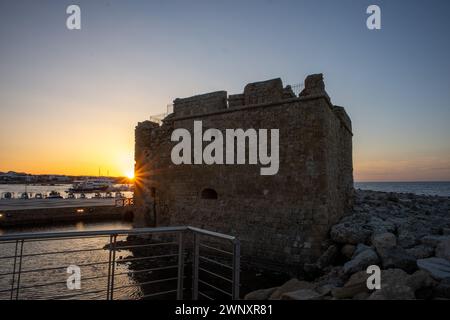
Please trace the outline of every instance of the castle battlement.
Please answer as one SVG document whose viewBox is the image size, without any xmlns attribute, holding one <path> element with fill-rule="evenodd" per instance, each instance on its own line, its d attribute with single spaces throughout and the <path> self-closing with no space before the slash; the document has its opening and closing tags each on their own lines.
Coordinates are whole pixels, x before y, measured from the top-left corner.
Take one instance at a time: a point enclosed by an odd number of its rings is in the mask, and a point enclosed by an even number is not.
<svg viewBox="0 0 450 320">
<path fill-rule="evenodd" d="M 282 79 L 278 78 L 257 82 L 247 84 L 244 89 L 244 93 L 227 95 L 227 91 L 219 91 L 202 94 L 184 98 L 176 98 L 173 102 L 173 113 L 168 117 L 161 121 L 173 121 L 191 117 L 200 117 L 218 113 L 231 112 L 248 107 L 262 107 L 279 103 L 294 102 L 298 100 L 318 99 L 323 98 L 327 100 L 330 106 L 349 131 L 351 132 L 351 122 L 343 107 L 333 106 L 325 88 L 322 74 L 309 75 L 305 80 L 304 88 L 297 97 L 290 85 L 283 87 Z"/>
<path fill-rule="evenodd" d="M 226 91 L 219 91 L 192 96 L 184 98 L 178 98 L 173 101 L 173 111 L 176 117 L 195 115 L 232 108 L 239 107 L 262 104 L 279 102 L 297 97 L 289 84 L 284 88 L 281 78 L 277 78 L 268 80 L 246 84 L 243 93 L 228 95 Z M 323 96 L 329 98 L 324 86 L 322 74 L 308 76 L 305 81 L 305 89 L 300 93 L 299 97 Z"/>
</svg>

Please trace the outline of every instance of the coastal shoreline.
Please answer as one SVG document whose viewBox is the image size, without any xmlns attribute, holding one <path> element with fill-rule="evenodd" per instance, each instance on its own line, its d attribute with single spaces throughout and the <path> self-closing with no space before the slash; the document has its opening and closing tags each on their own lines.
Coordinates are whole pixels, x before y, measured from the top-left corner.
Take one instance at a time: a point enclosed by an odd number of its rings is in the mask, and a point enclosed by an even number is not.
<svg viewBox="0 0 450 320">
<path fill-rule="evenodd" d="M 352 211 L 331 228 L 328 239 L 323 243 L 324 253 L 316 262 L 302 266 L 302 277 L 294 278 L 277 287 L 261 288 L 246 295 L 244 299 L 326 300 L 349 299 L 363 300 L 406 299 L 450 299 L 450 197 L 435 196 L 363 190 L 355 190 L 354 206 Z M 381 290 L 368 290 L 367 285 L 368 274 L 366 268 L 372 265 L 378 266 L 381 270 Z"/>
</svg>

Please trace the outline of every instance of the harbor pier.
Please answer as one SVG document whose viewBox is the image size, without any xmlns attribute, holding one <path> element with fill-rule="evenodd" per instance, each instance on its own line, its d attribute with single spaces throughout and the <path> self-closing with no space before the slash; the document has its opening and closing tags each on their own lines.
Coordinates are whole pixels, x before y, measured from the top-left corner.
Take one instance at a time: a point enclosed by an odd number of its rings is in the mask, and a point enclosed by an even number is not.
<svg viewBox="0 0 450 320">
<path fill-rule="evenodd" d="M 133 216 L 133 210 L 132 199 L 32 199 L 24 200 L 20 199 L 0 200 L 0 227 L 37 224 L 42 225 L 60 222 L 89 221 L 94 220 L 131 220 Z"/>
</svg>

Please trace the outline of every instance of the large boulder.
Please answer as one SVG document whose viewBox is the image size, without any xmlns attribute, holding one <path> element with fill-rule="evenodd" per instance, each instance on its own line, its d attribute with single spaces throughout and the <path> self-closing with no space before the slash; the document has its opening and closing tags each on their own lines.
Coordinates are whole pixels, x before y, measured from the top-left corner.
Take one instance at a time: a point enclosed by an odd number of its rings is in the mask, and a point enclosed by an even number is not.
<svg viewBox="0 0 450 320">
<path fill-rule="evenodd" d="M 377 255 L 373 249 L 367 249 L 360 253 L 344 264 L 344 272 L 345 274 L 349 274 L 364 270 L 369 266 L 371 265 L 375 265 L 379 263 L 379 259 Z"/>
<path fill-rule="evenodd" d="M 382 299 L 414 299 L 415 295 L 415 292 L 421 289 L 434 286 L 435 284 L 434 280 L 430 277 L 428 273 L 424 271 L 416 271 L 413 275 L 409 275 L 404 271 L 400 269 L 388 269 L 386 270 L 381 270 L 381 288 L 377 290 L 369 290 L 367 286 L 367 280 L 370 275 L 363 271 L 353 274 L 343 287 L 336 288 L 332 289 L 332 296 L 338 299 L 347 299 L 351 298 L 356 299 L 362 299 L 367 298 L 369 294 L 371 299 L 375 300 Z"/>
<path fill-rule="evenodd" d="M 345 222 L 333 226 L 331 230 L 330 235 L 332 240 L 338 243 L 347 244 L 353 244 L 364 243 L 368 241 L 372 233 L 372 231 L 363 223 L 359 223 Z"/>
<path fill-rule="evenodd" d="M 301 281 L 295 278 L 288 281 L 281 286 L 279 287 L 271 294 L 269 299 L 280 299 L 283 294 L 286 293 L 304 289 L 314 289 L 315 285 L 312 283 L 305 281 Z"/>
<path fill-rule="evenodd" d="M 450 299 L 450 278 L 449 278 L 442 280 L 434 289 L 434 296 L 438 298 Z"/>
<path fill-rule="evenodd" d="M 414 273 L 406 278 L 405 283 L 405 284 L 411 288 L 414 292 L 422 288 L 431 287 L 435 285 L 435 281 L 431 278 L 429 273 L 423 270 L 419 270 Z"/>
<path fill-rule="evenodd" d="M 318 300 L 320 299 L 324 296 L 322 295 L 316 291 L 311 289 L 302 289 L 282 294 L 281 299 L 284 300 Z"/>
<path fill-rule="evenodd" d="M 396 228 L 395 224 L 391 222 L 387 221 L 375 216 L 371 216 L 367 224 L 368 228 L 372 230 L 373 234 L 378 234 L 391 233 L 395 232 Z"/>
<path fill-rule="evenodd" d="M 361 271 L 352 275 L 348 281 L 347 281 L 343 287 L 336 288 L 332 289 L 332 294 L 334 298 L 341 299 L 345 299 L 352 298 L 357 295 L 364 292 L 369 292 L 367 285 L 367 279 L 369 276 L 365 271 Z"/>
<path fill-rule="evenodd" d="M 251 292 L 244 296 L 244 300 L 267 300 L 275 291 L 279 287 L 272 287 L 274 288 L 264 289 L 258 290 Z"/>
<path fill-rule="evenodd" d="M 409 287 L 405 285 L 399 284 L 394 285 L 385 287 L 380 290 L 376 290 L 369 298 L 369 300 L 411 300 L 415 299 L 414 291 Z"/>
<path fill-rule="evenodd" d="M 449 261 L 450 261 L 450 237 L 447 237 L 441 241 L 436 247 L 436 257 L 445 259 Z"/>
<path fill-rule="evenodd" d="M 406 282 L 409 276 L 405 271 L 401 269 L 397 269 L 393 268 L 394 269 L 381 270 L 381 285 L 382 289 L 385 286 L 390 286 L 397 283 L 406 284 Z"/>
<path fill-rule="evenodd" d="M 398 245 L 404 248 L 410 248 L 418 244 L 418 238 L 414 233 L 407 230 L 403 230 L 405 231 L 399 231 L 398 238 Z"/>
<path fill-rule="evenodd" d="M 370 246 L 368 246 L 366 245 L 361 243 L 357 245 L 353 254 L 352 258 L 356 257 L 358 255 L 362 252 L 369 249 L 374 249 Z"/>
<path fill-rule="evenodd" d="M 424 237 L 428 236 L 432 234 L 432 224 L 425 220 L 421 219 L 417 219 L 415 216 L 411 215 L 408 220 L 398 225 L 398 245 L 399 245 L 406 249 L 414 246 L 418 244 L 420 239 Z"/>
<path fill-rule="evenodd" d="M 315 281 L 317 291 L 320 291 L 319 287 L 327 287 L 331 288 L 336 287 L 342 287 L 348 279 L 348 276 L 345 275 L 343 271 L 343 267 L 341 266 L 336 266 L 331 269 L 328 273 L 322 276 Z"/>
<path fill-rule="evenodd" d="M 421 244 L 405 250 L 407 253 L 417 259 L 421 259 L 428 258 L 434 256 L 435 252 L 435 250 L 432 246 Z"/>
<path fill-rule="evenodd" d="M 407 282 L 410 276 L 404 271 L 400 269 L 390 269 L 386 270 L 381 270 L 381 289 L 374 291 L 369 298 L 371 300 L 407 300 L 415 298 L 414 289 L 409 286 Z"/>
<path fill-rule="evenodd" d="M 443 241 L 447 240 L 449 238 L 445 236 L 435 235 L 427 235 L 423 237 L 422 237 L 420 241 L 423 244 L 431 246 L 435 248 Z"/>
<path fill-rule="evenodd" d="M 367 292 L 360 292 L 362 293 L 357 293 L 359 294 L 354 295 L 352 299 L 355 300 L 366 300 L 370 297 L 371 293 Z"/>
<path fill-rule="evenodd" d="M 385 233 L 380 233 L 372 235 L 372 244 L 377 250 L 383 248 L 391 248 L 396 246 L 397 242 L 396 236 L 392 233 L 388 232 L 383 232 Z"/>
<path fill-rule="evenodd" d="M 394 268 L 398 268 L 410 273 L 414 272 L 417 268 L 416 258 L 411 255 L 404 249 L 401 247 L 398 246 L 394 247 L 380 247 L 376 249 L 381 259 L 382 265 L 384 269 Z"/>
<path fill-rule="evenodd" d="M 430 273 L 433 278 L 437 280 L 443 280 L 449 278 L 450 278 L 450 263 L 448 260 L 441 258 L 433 257 L 431 258 L 421 259 L 417 260 L 417 264 L 419 268 L 426 271 Z"/>
</svg>

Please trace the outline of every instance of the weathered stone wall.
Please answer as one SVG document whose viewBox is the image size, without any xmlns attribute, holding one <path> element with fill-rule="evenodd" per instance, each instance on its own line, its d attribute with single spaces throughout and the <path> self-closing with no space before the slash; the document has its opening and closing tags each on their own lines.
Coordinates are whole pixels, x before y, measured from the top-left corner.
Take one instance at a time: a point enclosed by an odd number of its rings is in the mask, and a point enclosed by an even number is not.
<svg viewBox="0 0 450 320">
<path fill-rule="evenodd" d="M 213 106 L 202 113 L 185 111 L 190 107 L 178 108 L 176 99 L 174 112 L 160 127 L 148 121 L 139 124 L 136 128 L 136 172 L 137 178 L 135 198 L 136 210 L 135 225 L 190 225 L 239 236 L 242 244 L 242 255 L 255 263 L 268 268 L 291 270 L 316 259 L 322 251 L 321 244 L 332 224 L 337 222 L 350 207 L 353 188 L 352 167 L 352 144 L 351 123 L 343 108 L 333 106 L 321 83 L 322 75 L 314 75 L 307 78 L 305 89 L 301 97 L 295 97 L 289 87 L 283 88 L 280 78 L 247 85 L 243 94 L 229 96 L 227 108 Z M 280 164 L 278 174 L 271 176 L 260 176 L 261 165 L 173 165 L 170 156 L 172 148 L 176 143 L 170 140 L 172 131 L 178 128 L 185 128 L 193 134 L 193 120 L 202 120 L 203 132 L 209 128 L 217 128 L 224 133 L 226 129 L 279 129 L 279 153 Z M 202 199 L 201 192 L 208 188 L 216 190 L 218 199 Z M 198 104 L 193 97 L 188 100 L 194 110 Z M 314 83 L 314 88 L 308 87 L 307 82 Z"/>
</svg>

